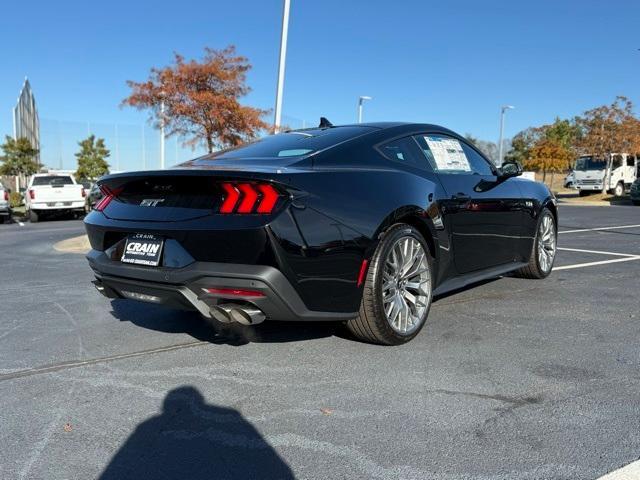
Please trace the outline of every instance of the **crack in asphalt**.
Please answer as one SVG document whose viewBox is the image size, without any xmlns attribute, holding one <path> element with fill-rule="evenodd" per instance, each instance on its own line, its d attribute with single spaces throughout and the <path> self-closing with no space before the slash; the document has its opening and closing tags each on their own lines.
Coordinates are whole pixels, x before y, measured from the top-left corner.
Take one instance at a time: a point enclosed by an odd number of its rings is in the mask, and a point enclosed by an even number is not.
<svg viewBox="0 0 640 480">
<path fill-rule="evenodd" d="M 70 361 L 26 369 L 19 370 L 4 374 L 0 374 L 0 382 L 6 381 L 14 379 L 50 373 L 68 369 L 104 363 L 124 359 L 149 355 L 154 354 L 206 345 L 212 343 L 207 341 L 190 342 L 134 352 L 127 353 L 95 358 L 93 359 Z"/>
</svg>

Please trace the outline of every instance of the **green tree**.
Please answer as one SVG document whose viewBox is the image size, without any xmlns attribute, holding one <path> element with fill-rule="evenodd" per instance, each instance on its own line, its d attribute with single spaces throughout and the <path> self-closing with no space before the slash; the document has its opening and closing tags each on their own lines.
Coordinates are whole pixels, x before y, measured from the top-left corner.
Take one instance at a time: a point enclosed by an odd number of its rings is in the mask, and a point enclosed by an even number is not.
<svg viewBox="0 0 640 480">
<path fill-rule="evenodd" d="M 90 136 L 79 142 L 80 150 L 76 155 L 78 166 L 76 173 L 76 179 L 85 179 L 93 181 L 102 176 L 109 173 L 109 165 L 106 160 L 110 155 L 110 151 L 105 147 L 104 139 L 100 138 L 96 139 L 94 135 Z"/>
<path fill-rule="evenodd" d="M 24 179 L 28 176 L 38 172 L 38 166 L 35 159 L 39 151 L 32 146 L 27 138 L 21 137 L 16 140 L 9 136 L 5 136 L 5 143 L 0 146 L 4 153 L 0 159 L 2 163 L 0 166 L 0 174 L 6 175 L 17 176 L 21 184 L 24 184 Z"/>
</svg>

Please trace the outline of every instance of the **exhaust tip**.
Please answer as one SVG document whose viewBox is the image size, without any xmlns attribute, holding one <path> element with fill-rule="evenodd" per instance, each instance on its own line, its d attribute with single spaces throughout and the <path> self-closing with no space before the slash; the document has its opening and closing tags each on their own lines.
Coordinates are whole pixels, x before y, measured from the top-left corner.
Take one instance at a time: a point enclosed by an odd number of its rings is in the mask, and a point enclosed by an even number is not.
<svg viewBox="0 0 640 480">
<path fill-rule="evenodd" d="M 226 304 L 219 304 L 221 305 L 211 306 L 211 312 L 215 319 L 224 323 L 228 323 L 235 322 L 244 325 L 254 325 L 262 323 L 266 317 L 264 313 L 259 309 L 253 306 L 248 305 Z"/>
<path fill-rule="evenodd" d="M 211 306 L 210 309 L 211 316 L 216 320 L 221 323 L 232 323 L 232 320 L 227 311 L 219 306 Z"/>
</svg>

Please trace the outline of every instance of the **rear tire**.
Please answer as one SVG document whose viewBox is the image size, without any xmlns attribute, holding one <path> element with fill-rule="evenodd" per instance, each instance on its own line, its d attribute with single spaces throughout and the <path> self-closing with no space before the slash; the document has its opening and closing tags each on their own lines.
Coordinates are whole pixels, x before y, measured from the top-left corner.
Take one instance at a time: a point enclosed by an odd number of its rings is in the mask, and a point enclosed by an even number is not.
<svg viewBox="0 0 640 480">
<path fill-rule="evenodd" d="M 632 200 L 632 204 L 636 206 L 640 206 L 640 200 Z"/>
<path fill-rule="evenodd" d="M 36 223 L 39 221 L 40 217 L 37 213 L 32 210 L 30 210 L 29 213 L 29 219 L 31 223 Z"/>
<path fill-rule="evenodd" d="M 347 323 L 348 329 L 354 336 L 363 341 L 385 345 L 398 345 L 408 342 L 416 336 L 425 324 L 430 308 L 432 297 L 433 261 L 426 241 L 417 229 L 405 224 L 398 224 L 391 227 L 385 234 L 372 257 L 366 277 L 360 309 L 357 317 Z"/>
<path fill-rule="evenodd" d="M 539 215 L 536 231 L 536 235 L 533 242 L 533 246 L 528 265 L 517 270 L 515 275 L 522 278 L 535 279 L 541 279 L 545 278 L 551 273 L 557 250 L 557 231 L 555 218 L 549 209 L 544 208 Z"/>
</svg>

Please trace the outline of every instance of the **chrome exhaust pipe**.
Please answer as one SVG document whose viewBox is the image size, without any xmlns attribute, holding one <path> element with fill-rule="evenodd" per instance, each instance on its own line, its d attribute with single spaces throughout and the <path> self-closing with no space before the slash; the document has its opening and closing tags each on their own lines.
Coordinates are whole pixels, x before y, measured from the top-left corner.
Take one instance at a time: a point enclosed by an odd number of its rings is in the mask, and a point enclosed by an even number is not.
<svg viewBox="0 0 640 480">
<path fill-rule="evenodd" d="M 255 325 L 263 322 L 266 317 L 262 311 L 254 306 L 250 305 L 226 304 L 211 306 L 211 313 L 214 318 L 222 323 L 229 323 L 236 322 L 245 325 Z"/>
</svg>

